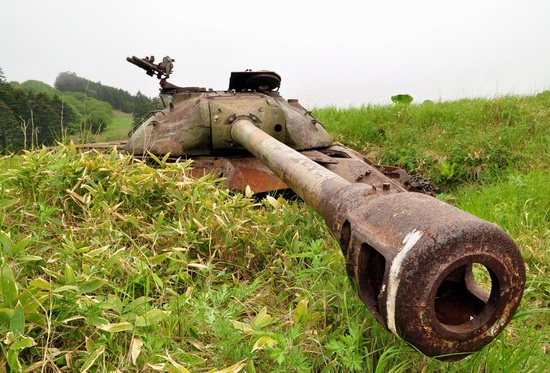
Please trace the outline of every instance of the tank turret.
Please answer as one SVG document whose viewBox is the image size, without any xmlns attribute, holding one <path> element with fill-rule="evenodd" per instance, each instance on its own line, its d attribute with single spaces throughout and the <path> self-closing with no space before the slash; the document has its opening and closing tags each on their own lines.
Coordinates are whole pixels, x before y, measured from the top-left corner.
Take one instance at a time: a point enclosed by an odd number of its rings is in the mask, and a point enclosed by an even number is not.
<svg viewBox="0 0 550 373">
<path fill-rule="evenodd" d="M 382 325 L 427 355 L 449 360 L 456 360 L 482 348 L 499 334 L 511 319 L 520 303 L 525 283 L 525 266 L 518 247 L 501 228 L 425 194 L 407 192 L 411 187 L 404 170 L 375 166 L 361 154 L 333 142 L 325 128 L 296 100 L 285 100 L 278 93 L 282 77 L 272 71 L 254 71 L 232 72 L 227 90 L 219 91 L 194 87 L 179 87 L 165 81 L 172 71 L 174 61 L 167 56 L 156 66 L 152 57 L 141 59 L 133 57 L 127 59 L 160 79 L 161 97 L 165 97 L 163 110 L 152 112 L 132 133 L 124 148 L 137 156 L 152 154 L 194 159 L 192 173 L 217 172 L 225 178 L 228 187 L 243 191 L 247 186 L 257 193 L 290 188 L 321 215 L 340 246 L 345 259 L 347 272 L 363 301 Z M 490 290 L 486 291 L 475 281 L 474 268 L 485 268 L 490 278 Z"/>
<path fill-rule="evenodd" d="M 128 151 L 144 154 L 151 152 L 157 154 L 169 153 L 173 156 L 189 156 L 243 154 L 244 148 L 227 136 L 232 123 L 239 119 L 246 118 L 272 137 L 296 150 L 323 148 L 332 145 L 331 137 L 317 120 L 295 100 L 284 100 L 276 90 L 280 84 L 280 78 L 278 74 L 268 71 L 232 72 L 228 91 L 209 90 L 193 87 L 176 87 L 163 80 L 161 94 L 172 96 L 166 110 L 154 112 L 133 132 L 126 146 Z"/>
</svg>

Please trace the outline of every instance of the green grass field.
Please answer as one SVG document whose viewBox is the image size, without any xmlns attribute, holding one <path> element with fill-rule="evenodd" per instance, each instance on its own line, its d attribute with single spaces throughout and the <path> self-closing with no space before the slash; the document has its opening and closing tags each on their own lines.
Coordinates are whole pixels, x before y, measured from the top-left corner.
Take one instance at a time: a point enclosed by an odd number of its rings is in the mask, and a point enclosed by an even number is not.
<svg viewBox="0 0 550 373">
<path fill-rule="evenodd" d="M 0 371 L 32 371 L 295 372 L 541 372 L 549 370 L 550 272 L 550 155 L 550 91 L 536 96 L 470 100 L 416 105 L 377 106 L 345 109 L 321 108 L 313 111 L 337 140 L 363 152 L 377 162 L 396 164 L 431 177 L 442 190 L 440 198 L 501 226 L 518 242 L 527 265 L 527 286 L 521 306 L 509 326 L 483 350 L 457 362 L 447 363 L 423 356 L 378 324 L 349 284 L 339 246 L 320 217 L 302 202 L 269 197 L 262 200 L 225 190 L 220 180 L 209 176 L 194 181 L 185 175 L 188 163 L 166 163 L 152 167 L 116 153 L 79 152 L 70 146 L 0 158 L 0 340 Z M 103 141 L 124 138 L 131 121 L 122 116 L 104 135 Z"/>
<path fill-rule="evenodd" d="M 124 139 L 127 138 L 132 126 L 132 121 L 133 119 L 132 114 L 124 113 L 113 109 L 113 120 L 101 134 L 95 135 L 93 141 L 102 142 Z"/>
</svg>

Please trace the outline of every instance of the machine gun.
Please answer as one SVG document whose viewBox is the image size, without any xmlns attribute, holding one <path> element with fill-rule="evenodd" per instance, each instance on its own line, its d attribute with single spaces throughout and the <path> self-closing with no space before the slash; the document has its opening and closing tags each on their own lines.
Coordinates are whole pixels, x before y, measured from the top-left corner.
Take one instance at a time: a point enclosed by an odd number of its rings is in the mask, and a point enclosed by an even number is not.
<svg viewBox="0 0 550 373">
<path fill-rule="evenodd" d="M 154 56 L 146 56 L 144 59 L 133 56 L 131 57 L 127 57 L 127 61 L 145 70 L 147 75 L 152 76 L 156 74 L 158 79 L 168 79 L 172 72 L 174 59 L 172 59 L 168 56 L 164 57 L 162 61 L 158 64 L 154 64 L 155 58 Z"/>
</svg>

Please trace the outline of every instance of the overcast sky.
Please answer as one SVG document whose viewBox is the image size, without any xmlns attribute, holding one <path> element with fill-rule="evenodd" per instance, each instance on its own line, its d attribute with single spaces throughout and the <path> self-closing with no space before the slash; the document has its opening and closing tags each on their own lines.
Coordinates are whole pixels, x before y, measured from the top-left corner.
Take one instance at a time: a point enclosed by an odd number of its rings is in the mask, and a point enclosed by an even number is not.
<svg viewBox="0 0 550 373">
<path fill-rule="evenodd" d="M 60 72 L 69 71 L 93 81 L 124 89 L 134 94 L 139 90 L 150 97 L 158 94 L 158 81 L 124 60 L 129 56 L 153 55 L 158 59 L 168 54 L 177 61 L 170 81 L 178 85 L 227 89 L 230 72 L 249 68 L 274 70 L 282 76 L 281 92 L 285 98 L 297 98 L 308 107 L 334 105 L 345 107 L 389 102 L 391 96 L 400 93 L 411 94 L 417 103 L 426 100 L 451 100 L 464 97 L 491 97 L 508 94 L 531 94 L 550 89 L 550 1 L 546 0 L 380 1 L 285 1 L 210 1 L 74 0 L 2 0 L 0 7 L 0 65 L 7 79 L 21 82 L 31 79 L 40 80 L 52 85 Z"/>
</svg>

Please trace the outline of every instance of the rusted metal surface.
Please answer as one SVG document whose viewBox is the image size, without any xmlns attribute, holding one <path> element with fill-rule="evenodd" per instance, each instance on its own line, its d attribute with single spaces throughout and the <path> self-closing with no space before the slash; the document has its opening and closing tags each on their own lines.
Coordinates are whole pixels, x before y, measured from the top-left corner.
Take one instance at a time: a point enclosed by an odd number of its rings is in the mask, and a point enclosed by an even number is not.
<svg viewBox="0 0 550 373">
<path fill-rule="evenodd" d="M 231 128 L 232 139 L 245 147 L 262 161 L 302 198 L 323 216 L 333 234 L 339 241 L 346 260 L 347 272 L 356 285 L 362 300 L 385 327 L 427 355 L 449 360 L 456 360 L 480 349 L 496 337 L 511 319 L 521 300 L 525 283 L 525 272 L 523 260 L 516 245 L 507 234 L 497 226 L 433 198 L 419 193 L 407 193 L 398 185 L 382 183 L 382 188 L 372 184 L 350 182 L 272 138 L 256 127 L 253 122 L 243 119 L 235 122 Z M 485 271 L 490 279 L 490 289 L 487 293 L 475 280 L 472 270 L 474 266 Z"/>
<path fill-rule="evenodd" d="M 253 193 L 262 193 L 288 189 L 287 185 L 261 162 L 257 158 L 250 156 L 245 157 L 220 158 L 216 157 L 200 157 L 193 160 L 192 167 L 189 171 L 189 175 L 196 178 L 201 177 L 212 172 L 217 176 L 224 178 L 224 185 L 230 189 L 244 192 L 248 186 Z"/>
<path fill-rule="evenodd" d="M 211 131 L 209 123 L 204 123 L 205 112 L 208 119 L 208 108 L 206 103 L 194 97 L 180 103 L 172 110 L 166 110 L 152 113 L 140 127 L 136 129 L 126 144 L 126 150 L 136 154 L 145 154 L 149 152 L 162 155 L 170 153 L 172 156 L 211 155 L 210 138 Z"/>
<path fill-rule="evenodd" d="M 117 141 L 102 142 L 79 144 L 74 145 L 76 148 L 85 149 L 105 149 L 114 148 L 116 147 L 122 149 L 126 146 L 127 140 L 115 140 Z"/>
</svg>

